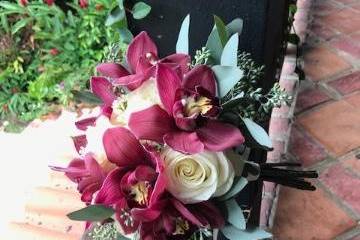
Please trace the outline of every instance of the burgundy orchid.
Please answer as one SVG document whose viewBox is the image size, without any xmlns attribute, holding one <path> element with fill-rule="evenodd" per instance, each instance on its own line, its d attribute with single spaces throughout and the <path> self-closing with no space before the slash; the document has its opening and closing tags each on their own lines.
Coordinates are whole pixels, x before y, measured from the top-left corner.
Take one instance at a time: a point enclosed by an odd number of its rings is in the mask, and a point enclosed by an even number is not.
<svg viewBox="0 0 360 240">
<path fill-rule="evenodd" d="M 29 5 L 28 4 L 28 0 L 19 0 L 20 5 L 25 6 Z"/>
<path fill-rule="evenodd" d="M 145 31 L 138 34 L 129 45 L 126 56 L 128 67 L 128 69 L 121 65 L 116 63 L 105 63 L 101 64 L 97 67 L 97 71 L 104 76 L 112 78 L 115 84 L 119 85 L 126 86 L 131 90 L 138 88 L 143 82 L 154 76 L 156 63 L 161 63 L 166 64 L 175 68 L 182 74 L 184 74 L 188 71 L 190 63 L 190 56 L 185 54 L 174 54 L 159 60 L 157 47 Z"/>
<path fill-rule="evenodd" d="M 104 115 L 110 118 L 111 117 L 113 100 L 114 101 L 117 97 L 113 90 L 113 86 L 106 78 L 100 77 L 92 77 L 90 81 L 91 85 L 91 89 L 94 94 L 101 99 L 103 103 L 101 106 L 101 111 L 100 115 L 80 120 L 75 123 L 78 129 L 82 130 L 86 130 L 88 126 L 94 126 L 96 121 L 99 116 Z"/>
<path fill-rule="evenodd" d="M 101 187 L 105 179 L 107 173 L 106 172 L 91 155 L 92 154 L 87 154 L 83 159 L 77 158 L 71 161 L 67 168 L 57 167 L 52 166 L 51 168 L 56 171 L 65 172 L 65 175 L 72 181 L 78 184 L 78 190 L 81 194 L 81 200 L 87 203 L 91 203 L 93 198 L 94 193 L 98 191 Z"/>
<path fill-rule="evenodd" d="M 165 110 L 156 105 L 144 110 L 131 114 L 129 122 L 129 126 L 133 133 L 140 139 L 151 140 L 161 143 L 165 143 L 175 150 L 188 154 L 193 154 L 201 152 L 204 150 L 217 151 L 222 151 L 228 148 L 242 144 L 244 142 L 244 138 L 239 129 L 232 125 L 218 121 L 215 119 L 219 111 L 219 104 L 216 95 L 216 83 L 214 75 L 211 69 L 207 66 L 201 65 L 193 69 L 185 75 L 184 79 L 180 78 L 176 71 L 163 64 L 158 64 L 156 71 L 156 79 L 159 95 Z"/>
</svg>

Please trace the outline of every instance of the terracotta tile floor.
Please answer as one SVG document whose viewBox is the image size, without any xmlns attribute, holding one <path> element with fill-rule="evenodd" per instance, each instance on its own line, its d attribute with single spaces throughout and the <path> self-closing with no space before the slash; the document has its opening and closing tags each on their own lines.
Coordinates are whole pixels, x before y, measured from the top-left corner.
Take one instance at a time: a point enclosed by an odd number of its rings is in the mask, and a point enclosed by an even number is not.
<svg viewBox="0 0 360 240">
<path fill-rule="evenodd" d="M 307 87 L 299 93 L 295 117 L 295 124 L 291 132 L 289 151 L 289 157 L 304 164 L 305 168 L 314 169 L 320 171 L 320 178 L 314 182 L 318 187 L 317 191 L 313 193 L 301 192 L 286 188 L 281 188 L 273 230 L 277 240 L 353 240 L 360 239 L 359 221 L 360 217 L 360 59 L 359 51 L 360 47 L 360 13 L 358 8 L 359 0 L 312 0 L 313 5 L 309 13 L 311 22 L 307 31 L 309 41 L 305 45 L 305 71 L 307 75 L 306 80 L 300 84 Z"/>
</svg>

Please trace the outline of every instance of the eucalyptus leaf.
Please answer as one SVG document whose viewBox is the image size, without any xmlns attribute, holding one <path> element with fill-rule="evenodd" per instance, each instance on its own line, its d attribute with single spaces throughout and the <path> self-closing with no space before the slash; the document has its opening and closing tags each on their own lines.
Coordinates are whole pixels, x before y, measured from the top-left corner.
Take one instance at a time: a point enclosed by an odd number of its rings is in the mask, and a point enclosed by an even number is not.
<svg viewBox="0 0 360 240">
<path fill-rule="evenodd" d="M 134 18 L 137 19 L 142 19 L 146 17 L 150 12 L 151 10 L 151 6 L 143 2 L 138 2 L 133 6 L 132 13 Z"/>
<path fill-rule="evenodd" d="M 130 239 L 122 235 L 118 234 L 116 238 L 116 240 L 130 240 Z"/>
<path fill-rule="evenodd" d="M 246 220 L 243 214 L 243 212 L 241 208 L 238 204 L 235 199 L 231 199 L 225 202 L 225 204 L 227 209 L 228 217 L 228 222 L 238 229 L 243 230 L 247 229 L 246 228 Z"/>
<path fill-rule="evenodd" d="M 103 205 L 91 205 L 77 211 L 75 211 L 67 215 L 71 220 L 78 221 L 102 221 L 106 219 L 111 217 L 115 212 L 113 208 L 110 208 Z"/>
<path fill-rule="evenodd" d="M 96 105 L 101 105 L 103 103 L 101 99 L 96 96 L 91 92 L 87 91 L 79 91 L 73 90 L 72 93 L 74 95 L 74 99 L 81 102 Z"/>
<path fill-rule="evenodd" d="M 227 238 L 231 240 L 260 240 L 270 238 L 273 236 L 271 234 L 259 228 L 251 228 L 244 230 L 240 230 L 232 226 L 225 226 L 225 227 L 221 229 L 221 231 L 224 235 Z"/>
<path fill-rule="evenodd" d="M 214 20 L 218 35 L 223 48 L 225 46 L 228 40 L 228 35 L 226 27 L 223 21 L 218 16 L 214 15 Z"/>
<path fill-rule="evenodd" d="M 24 13 L 26 11 L 25 8 L 16 3 L 11 3 L 7 1 L 3 1 L 1 2 L 0 3 L 0 7 L 1 7 L 7 10 L 13 11 L 17 13 Z"/>
<path fill-rule="evenodd" d="M 244 97 L 244 92 L 242 92 L 240 93 L 228 101 L 223 104 L 222 103 L 222 108 L 224 111 L 233 109 L 234 108 L 247 101 Z"/>
<path fill-rule="evenodd" d="M 176 53 L 180 53 L 187 54 L 189 53 L 189 33 L 190 19 L 190 15 L 187 15 L 183 21 L 180 29 L 178 39 L 176 45 Z"/>
<path fill-rule="evenodd" d="M 118 29 L 118 30 L 120 37 L 121 41 L 127 44 L 128 44 L 132 41 L 133 37 L 133 35 L 129 29 L 125 28 L 122 28 Z"/>
<path fill-rule="evenodd" d="M 244 118 L 242 119 L 244 123 L 252 138 L 260 145 L 266 148 L 267 149 L 272 149 L 272 142 L 269 136 L 265 130 L 259 125 L 250 119 L 248 118 Z"/>
<path fill-rule="evenodd" d="M 235 85 L 243 76 L 243 71 L 237 67 L 229 66 L 223 66 L 217 65 L 212 67 L 212 69 L 217 79 L 219 96 L 221 98 L 225 96 Z"/>
<path fill-rule="evenodd" d="M 232 34 L 239 33 L 237 34 L 241 35 L 243 27 L 243 20 L 241 18 L 237 18 L 235 19 L 228 24 L 227 27 L 226 26 L 229 35 L 234 35 Z"/>
<path fill-rule="evenodd" d="M 238 33 L 235 33 L 228 41 L 225 46 L 222 53 L 221 58 L 221 65 L 224 66 L 230 66 L 237 67 L 238 59 L 238 51 L 239 37 Z"/>
<path fill-rule="evenodd" d="M 13 35 L 17 33 L 20 30 L 26 26 L 31 20 L 30 18 L 25 18 L 23 19 L 22 19 L 18 21 L 13 25 L 15 26 L 12 26 L 11 32 Z"/>
<path fill-rule="evenodd" d="M 113 9 L 112 9 L 106 20 L 105 24 L 106 26 L 110 26 L 121 21 L 125 19 L 126 17 L 125 9 L 121 9 L 119 8 L 121 7 L 117 6 Z"/>
<path fill-rule="evenodd" d="M 124 0 L 118 0 L 118 5 L 120 9 L 124 9 Z"/>
<path fill-rule="evenodd" d="M 247 184 L 248 182 L 246 178 L 240 177 L 239 178 L 235 178 L 237 179 L 234 183 L 230 190 L 224 195 L 219 198 L 218 199 L 218 200 L 223 201 L 227 200 L 233 197 L 239 193 Z"/>
</svg>

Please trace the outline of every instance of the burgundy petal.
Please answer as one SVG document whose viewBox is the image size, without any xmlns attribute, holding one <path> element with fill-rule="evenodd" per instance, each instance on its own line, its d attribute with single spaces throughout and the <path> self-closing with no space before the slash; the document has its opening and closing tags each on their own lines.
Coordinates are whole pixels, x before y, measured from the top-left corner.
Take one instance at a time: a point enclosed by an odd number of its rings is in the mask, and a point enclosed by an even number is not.
<svg viewBox="0 0 360 240">
<path fill-rule="evenodd" d="M 172 114 L 173 106 L 175 102 L 175 98 L 177 90 L 181 87 L 181 80 L 178 75 L 174 70 L 167 66 L 163 64 L 158 64 L 157 67 L 156 74 L 156 78 L 157 86 L 160 98 L 165 108 L 170 115 Z"/>
<path fill-rule="evenodd" d="M 149 222 L 154 220 L 160 216 L 161 212 L 161 210 L 159 209 L 153 209 L 147 208 L 143 209 L 137 208 L 133 208 L 131 211 L 132 217 L 136 220 L 142 222 Z"/>
<path fill-rule="evenodd" d="M 97 118 L 98 117 L 91 117 L 89 118 L 83 119 L 76 122 L 75 121 L 75 126 L 80 130 L 85 131 L 90 126 L 95 126 L 95 125 Z"/>
<path fill-rule="evenodd" d="M 129 234 L 133 233 L 137 230 L 139 226 L 139 222 L 129 218 L 131 218 L 131 216 L 127 217 L 124 217 L 124 210 L 128 211 L 129 207 L 128 206 L 125 198 L 122 198 L 116 203 L 115 208 L 116 214 L 115 216 L 116 220 L 120 223 L 121 227 L 125 234 Z M 130 220 L 132 220 L 132 224 L 128 224 L 129 219 Z"/>
<path fill-rule="evenodd" d="M 87 143 L 86 135 L 78 135 L 80 136 L 76 136 L 72 137 L 72 138 L 75 148 L 79 154 L 81 149 L 86 147 Z"/>
<path fill-rule="evenodd" d="M 119 168 L 117 168 L 110 172 L 104 181 L 104 182 L 96 197 L 95 202 L 98 203 L 109 205 L 114 204 L 124 197 L 123 196 L 120 185 L 121 180 L 124 174 L 124 170 Z"/>
<path fill-rule="evenodd" d="M 137 166 L 134 172 L 135 177 L 137 181 L 144 181 L 151 182 L 156 180 L 157 174 L 154 169 L 148 166 L 144 165 Z"/>
<path fill-rule="evenodd" d="M 150 53 L 156 56 L 158 55 L 157 50 L 157 48 L 155 44 L 146 32 L 142 32 L 136 36 L 130 44 L 128 48 L 126 58 L 130 68 L 133 73 L 135 72 L 140 58 L 142 57 L 146 57 L 146 54 Z"/>
<path fill-rule="evenodd" d="M 172 132 L 165 135 L 164 138 L 165 143 L 175 150 L 181 152 L 185 154 L 193 154 L 201 152 L 204 150 L 204 145 L 200 140 L 197 135 L 196 132 L 191 132 L 180 131 L 176 132 Z"/>
<path fill-rule="evenodd" d="M 166 186 L 166 177 L 164 173 L 160 173 L 155 184 L 150 200 L 150 206 L 156 203 L 159 199 L 162 194 L 165 190 Z"/>
<path fill-rule="evenodd" d="M 130 74 L 129 73 L 122 65 L 121 65 L 117 63 L 100 63 L 96 68 L 96 69 L 101 75 L 112 78 L 118 78 L 123 77 Z"/>
<path fill-rule="evenodd" d="M 189 67 L 191 62 L 191 58 L 189 55 L 183 54 L 173 54 L 166 57 L 161 60 L 162 63 L 174 63 L 180 67 L 182 74 L 184 74 L 188 72 L 190 68 Z"/>
<path fill-rule="evenodd" d="M 245 140 L 239 129 L 233 125 L 213 120 L 209 120 L 206 125 L 201 128 L 197 129 L 197 133 L 201 141 L 205 145 L 205 149 L 212 151 L 222 151 L 227 149 L 231 147 L 237 146 L 245 142 Z"/>
<path fill-rule="evenodd" d="M 214 96 L 216 95 L 216 82 L 214 74 L 210 67 L 209 67 L 205 65 L 198 65 L 185 75 L 184 81 L 183 84 L 184 87 L 194 91 L 196 87 L 196 86 L 200 86 L 207 90 L 208 91 Z"/>
<path fill-rule="evenodd" d="M 167 133 L 174 130 L 175 126 L 172 118 L 161 108 L 157 105 L 154 106 L 138 112 L 132 113 L 129 120 L 129 127 L 134 134 L 140 139 L 152 140 L 161 143 L 163 142 L 163 136 Z"/>
<path fill-rule="evenodd" d="M 96 95 L 103 101 L 105 105 L 112 105 L 113 101 L 117 98 L 116 97 L 113 91 L 113 86 L 106 78 L 102 77 L 92 77 L 91 80 L 91 86 L 92 92 Z"/>
<path fill-rule="evenodd" d="M 144 149 L 139 142 L 135 137 L 128 129 L 120 127 L 115 128 L 111 128 L 106 130 L 103 136 L 103 141 L 104 147 L 108 160 L 113 163 L 121 167 L 127 167 L 136 166 L 143 163 L 147 157 L 147 155 Z"/>
<path fill-rule="evenodd" d="M 181 100 L 180 100 L 176 102 L 175 103 L 173 107 L 173 114 L 177 127 L 185 131 L 193 131 L 196 127 L 196 117 L 198 116 L 185 117 L 183 113 L 184 111 L 184 107 Z"/>
<path fill-rule="evenodd" d="M 203 226 L 202 224 L 181 202 L 175 199 L 171 199 L 171 201 L 174 207 L 180 212 L 183 217 L 195 225 L 201 227 L 199 226 Z"/>
</svg>

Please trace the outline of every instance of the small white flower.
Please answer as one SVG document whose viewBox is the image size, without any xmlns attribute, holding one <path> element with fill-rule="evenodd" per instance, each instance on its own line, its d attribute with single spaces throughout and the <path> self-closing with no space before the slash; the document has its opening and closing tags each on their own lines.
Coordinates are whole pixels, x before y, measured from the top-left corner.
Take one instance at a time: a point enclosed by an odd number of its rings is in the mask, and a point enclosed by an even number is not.
<svg viewBox="0 0 360 240">
<path fill-rule="evenodd" d="M 167 177 L 167 190 L 178 199 L 186 204 L 191 203 L 195 203 L 205 201 L 213 197 L 217 197 L 225 194 L 232 186 L 234 178 L 234 170 L 231 163 L 222 152 L 204 152 L 193 155 L 186 155 L 179 152 L 175 151 L 170 148 L 166 148 L 162 153 L 162 157 L 165 162 L 165 170 Z"/>
</svg>

